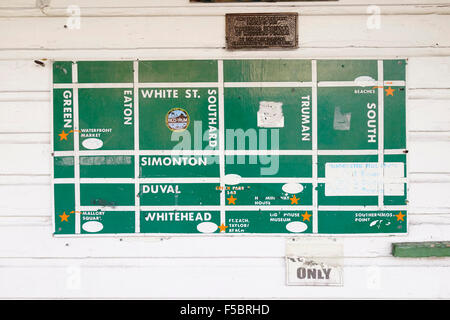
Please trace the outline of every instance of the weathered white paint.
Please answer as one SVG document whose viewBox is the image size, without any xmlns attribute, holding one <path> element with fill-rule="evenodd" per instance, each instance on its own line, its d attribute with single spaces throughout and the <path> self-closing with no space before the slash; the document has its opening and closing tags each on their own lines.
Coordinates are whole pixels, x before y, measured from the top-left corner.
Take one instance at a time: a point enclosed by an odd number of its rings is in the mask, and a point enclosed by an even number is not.
<svg viewBox="0 0 450 320">
<path fill-rule="evenodd" d="M 339 297 L 410 298 L 415 297 L 450 298 L 450 259 L 394 259 L 390 254 L 391 242 L 450 240 L 450 73 L 449 0 L 374 0 L 344 0 L 326 3 L 189 4 L 188 0 L 134 0 L 126 1 L 52 0 L 49 7 L 35 8 L 36 0 L 5 0 L 0 2 L 0 30 L 9 30 L 0 34 L 0 191 L 0 297 L 121 297 L 184 298 L 194 297 L 331 298 Z M 53 238 L 51 218 L 50 155 L 51 80 L 49 62 L 43 68 L 32 61 L 36 59 L 97 59 L 234 58 L 274 58 L 408 58 L 409 186 L 410 226 L 408 235 L 363 237 L 344 236 L 339 239 L 343 247 L 344 287 L 289 287 L 285 285 L 285 237 L 241 237 L 219 238 L 209 235 L 169 238 L 140 237 L 114 238 L 101 237 L 77 238 Z M 224 14 L 230 12 L 265 12 L 269 11 L 294 11 L 300 14 L 300 49 L 284 51 L 224 51 Z M 65 29 L 67 5 L 79 4 L 82 13 L 81 30 Z M 368 5 L 378 5 L 381 11 L 381 29 L 368 30 L 366 26 Z"/>
</svg>

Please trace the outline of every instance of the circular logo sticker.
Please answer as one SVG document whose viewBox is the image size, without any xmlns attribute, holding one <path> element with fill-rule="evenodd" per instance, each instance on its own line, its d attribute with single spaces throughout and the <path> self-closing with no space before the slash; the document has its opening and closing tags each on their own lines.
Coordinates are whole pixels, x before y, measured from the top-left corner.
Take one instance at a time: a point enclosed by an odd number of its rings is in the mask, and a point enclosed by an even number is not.
<svg viewBox="0 0 450 320">
<path fill-rule="evenodd" d="M 166 118 L 166 124 L 169 129 L 173 131 L 181 131 L 185 130 L 188 126 L 190 121 L 188 113 L 184 109 L 178 108 L 173 108 L 167 113 Z"/>
</svg>

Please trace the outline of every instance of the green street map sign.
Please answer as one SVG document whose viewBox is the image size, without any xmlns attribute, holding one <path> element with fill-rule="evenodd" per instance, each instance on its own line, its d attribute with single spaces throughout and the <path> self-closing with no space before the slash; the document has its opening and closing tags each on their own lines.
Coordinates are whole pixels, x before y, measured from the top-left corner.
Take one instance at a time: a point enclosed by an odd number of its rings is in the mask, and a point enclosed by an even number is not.
<svg viewBox="0 0 450 320">
<path fill-rule="evenodd" d="M 277 60 L 54 61 L 53 66 L 53 140 L 54 234 L 61 235 L 115 234 L 123 235 L 200 234 L 234 235 L 243 234 L 394 234 L 407 232 L 407 195 L 405 83 L 406 60 Z"/>
</svg>

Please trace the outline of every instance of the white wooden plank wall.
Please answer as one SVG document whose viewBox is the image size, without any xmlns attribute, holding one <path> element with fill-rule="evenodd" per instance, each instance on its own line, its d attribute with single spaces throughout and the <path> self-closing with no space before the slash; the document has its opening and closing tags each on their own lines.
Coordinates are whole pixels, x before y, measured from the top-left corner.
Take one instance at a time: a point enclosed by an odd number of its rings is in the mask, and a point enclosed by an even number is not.
<svg viewBox="0 0 450 320">
<path fill-rule="evenodd" d="M 450 240 L 450 0 L 345 0 L 327 3 L 190 4 L 187 0 L 133 0 L 129 1 L 85 0 L 0 0 L 0 298 L 63 297 L 219 298 L 313 298 L 354 297 L 411 298 L 415 297 L 450 298 L 450 258 L 402 259 L 390 257 L 390 243 L 401 241 Z M 408 72 L 409 169 L 410 231 L 408 236 L 338 237 L 344 248 L 344 287 L 286 287 L 284 257 L 286 240 L 281 237 L 183 238 L 52 238 L 51 233 L 50 145 L 51 89 L 49 59 L 158 59 L 167 58 L 237 58 L 241 57 L 272 58 L 386 58 L 405 57 L 409 59 Z M 224 14 L 231 12 L 268 12 L 292 11 L 300 13 L 300 49 L 284 51 L 243 51 L 227 52 L 224 48 Z M 68 18 L 66 8 L 77 4 L 81 10 L 81 29 L 64 28 Z M 367 29 L 367 7 L 376 4 L 380 10 L 380 29 Z M 44 59 L 45 67 L 33 63 L 37 59 Z"/>
</svg>

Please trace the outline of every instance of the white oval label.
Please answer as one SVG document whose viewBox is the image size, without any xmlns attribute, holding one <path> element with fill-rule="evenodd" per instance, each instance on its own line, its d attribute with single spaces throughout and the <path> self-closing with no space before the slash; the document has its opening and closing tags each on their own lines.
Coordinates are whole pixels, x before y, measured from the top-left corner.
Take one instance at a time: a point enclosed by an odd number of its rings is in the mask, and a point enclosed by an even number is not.
<svg viewBox="0 0 450 320">
<path fill-rule="evenodd" d="M 359 76 L 361 77 L 357 77 L 354 81 L 355 85 L 365 87 L 365 86 L 376 85 L 375 83 L 375 79 L 369 76 Z"/>
<path fill-rule="evenodd" d="M 98 232 L 102 230 L 103 228 L 103 224 L 97 221 L 88 221 L 82 225 L 82 228 L 84 231 L 93 233 L 94 232 Z"/>
<path fill-rule="evenodd" d="M 92 150 L 101 148 L 103 145 L 103 141 L 99 139 L 95 138 L 90 138 L 83 140 L 82 144 L 84 148 Z"/>
<path fill-rule="evenodd" d="M 236 174 L 226 174 L 224 178 L 224 183 L 227 185 L 235 185 L 239 184 L 241 180 L 241 176 Z"/>
<path fill-rule="evenodd" d="M 218 227 L 215 223 L 209 222 L 203 222 L 197 225 L 197 229 L 199 232 L 206 233 L 212 233 L 216 231 Z"/>
<path fill-rule="evenodd" d="M 286 229 L 291 232 L 296 233 L 304 232 L 308 228 L 307 224 L 306 224 L 302 222 L 297 221 L 295 222 L 291 222 L 286 225 Z"/>
<path fill-rule="evenodd" d="M 302 192 L 304 188 L 303 187 L 301 184 L 297 183 L 287 183 L 282 186 L 282 190 L 287 193 L 294 194 L 296 194 Z"/>
</svg>

